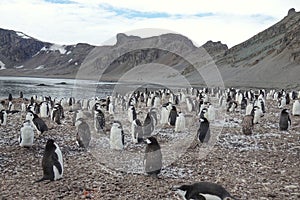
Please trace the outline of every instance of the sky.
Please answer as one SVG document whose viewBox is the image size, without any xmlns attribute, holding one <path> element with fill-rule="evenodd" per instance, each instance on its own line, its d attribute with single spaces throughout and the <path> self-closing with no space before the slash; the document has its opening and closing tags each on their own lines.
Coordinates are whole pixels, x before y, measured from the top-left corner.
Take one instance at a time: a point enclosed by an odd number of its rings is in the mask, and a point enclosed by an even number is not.
<svg viewBox="0 0 300 200">
<path fill-rule="evenodd" d="M 286 16 L 290 8 L 295 8 L 298 13 L 300 10 L 300 0 L 0 0 L 0 28 L 9 29 L 22 32 L 37 39 L 48 42 L 59 44 L 66 44 L 87 43 L 95 45 L 111 44 L 117 33 L 125 33 L 145 37 L 170 32 L 182 34 L 192 40 L 195 45 L 199 46 L 210 40 L 217 42 L 218 40 L 231 47 L 240 43 L 271 26 Z"/>
</svg>

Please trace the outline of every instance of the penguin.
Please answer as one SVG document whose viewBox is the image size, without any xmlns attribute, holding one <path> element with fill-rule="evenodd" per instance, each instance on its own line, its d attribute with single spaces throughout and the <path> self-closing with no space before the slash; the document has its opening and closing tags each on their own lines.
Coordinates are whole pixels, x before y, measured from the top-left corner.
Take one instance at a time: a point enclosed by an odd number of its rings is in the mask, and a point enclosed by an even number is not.
<svg viewBox="0 0 300 200">
<path fill-rule="evenodd" d="M 254 115 L 253 122 L 254 124 L 258 124 L 260 121 L 261 117 L 265 116 L 264 115 L 263 112 L 260 107 L 256 106 L 254 106 L 255 110 L 254 108 Z"/>
<path fill-rule="evenodd" d="M 128 119 L 131 124 L 134 120 L 135 120 L 137 116 L 135 108 L 133 105 L 130 105 L 128 109 Z"/>
<path fill-rule="evenodd" d="M 131 130 L 132 138 L 132 142 L 136 144 L 137 143 L 141 143 L 143 140 L 143 128 L 140 120 L 139 119 L 135 119 L 132 123 Z"/>
<path fill-rule="evenodd" d="M 105 127 L 105 116 L 103 112 L 99 109 L 98 109 L 94 111 L 94 127 L 96 131 L 97 132 L 104 131 Z"/>
<path fill-rule="evenodd" d="M 23 99 L 23 92 L 21 90 L 19 93 L 19 98 Z"/>
<path fill-rule="evenodd" d="M 300 104 L 299 100 L 295 100 L 295 102 L 293 104 L 292 111 L 292 115 L 296 116 L 300 116 Z"/>
<path fill-rule="evenodd" d="M 124 139 L 124 133 L 121 122 L 117 121 L 114 121 L 111 128 L 110 133 L 110 147 L 111 149 L 122 150 L 124 147 L 125 142 Z"/>
<path fill-rule="evenodd" d="M 200 120 L 200 126 L 197 132 L 198 138 L 201 143 L 208 143 L 208 142 L 210 138 L 210 131 L 209 122 L 206 117 L 201 117 Z"/>
<path fill-rule="evenodd" d="M 169 115 L 169 123 L 171 126 L 175 126 L 177 117 L 178 117 L 177 110 L 175 106 L 172 106 L 172 108 Z"/>
<path fill-rule="evenodd" d="M 279 99 L 278 107 L 281 108 L 282 108 L 286 106 L 286 98 L 284 96 Z"/>
<path fill-rule="evenodd" d="M 158 174 L 161 172 L 162 166 L 162 155 L 160 146 L 156 138 L 152 136 L 148 138 L 145 141 L 147 145 L 145 150 L 144 161 L 145 172 L 149 175 L 157 178 Z"/>
<path fill-rule="evenodd" d="M 25 113 L 27 109 L 26 110 L 26 106 L 24 102 L 22 102 L 21 107 L 21 112 L 24 113 Z"/>
<path fill-rule="evenodd" d="M 59 147 L 54 141 L 53 139 L 48 139 L 47 143 L 46 144 L 43 156 L 42 163 L 43 173 L 43 177 L 39 180 L 35 181 L 38 182 L 40 182 L 44 180 L 48 180 L 52 181 L 57 180 L 62 178 L 63 174 L 63 159 L 61 151 Z"/>
<path fill-rule="evenodd" d="M 163 105 L 161 109 L 161 121 L 160 121 L 162 125 L 164 125 L 168 123 L 168 122 L 170 111 L 172 108 L 172 104 L 168 102 L 169 103 L 163 104 Z"/>
<path fill-rule="evenodd" d="M 279 128 L 282 132 L 284 129 L 284 131 L 288 130 L 288 129 L 291 125 L 291 121 L 288 109 L 284 109 L 281 111 L 279 123 Z"/>
<path fill-rule="evenodd" d="M 90 143 L 91 138 L 91 134 L 89 126 L 82 118 L 79 118 L 76 122 L 75 124 L 76 128 L 76 143 L 79 147 L 84 148 L 88 148 Z"/>
<path fill-rule="evenodd" d="M 186 97 L 186 102 L 188 111 L 190 112 L 194 111 L 194 105 L 190 97 Z"/>
<path fill-rule="evenodd" d="M 153 118 L 151 114 L 151 112 L 148 112 L 144 121 L 143 126 L 143 133 L 144 137 L 150 137 L 152 133 L 154 130 L 154 122 Z"/>
<path fill-rule="evenodd" d="M 1 110 L 0 113 L 0 125 L 5 126 L 7 123 L 7 114 L 6 110 Z"/>
<path fill-rule="evenodd" d="M 28 111 L 26 116 L 26 120 L 30 120 L 32 124 L 37 131 L 38 134 L 40 134 L 46 131 L 48 131 L 48 128 L 44 121 L 40 118 L 39 119 L 38 115 L 30 111 Z"/>
<path fill-rule="evenodd" d="M 51 120 L 58 124 L 61 124 L 60 120 L 61 114 L 61 109 L 60 111 L 59 107 L 54 107 L 52 111 L 51 118 Z"/>
<path fill-rule="evenodd" d="M 45 118 L 49 116 L 49 106 L 47 102 L 45 101 L 41 103 L 40 106 L 40 116 L 41 118 Z"/>
<path fill-rule="evenodd" d="M 11 100 L 10 102 L 9 100 L 8 107 L 8 111 L 13 111 L 14 109 L 14 105 Z"/>
<path fill-rule="evenodd" d="M 257 106 L 254 106 L 252 109 L 251 113 L 247 115 L 247 113 L 244 117 L 241 124 L 242 128 L 242 130 L 243 134 L 247 135 L 251 135 L 252 133 L 253 128 L 254 124 L 254 119 L 255 113 L 258 108 Z"/>
<path fill-rule="evenodd" d="M 184 199 L 189 200 L 195 199 L 196 200 L 229 200 L 234 199 L 226 189 L 220 185 L 215 183 L 207 182 L 198 182 L 193 184 L 187 185 L 182 185 L 179 187 L 174 187 L 172 190 L 177 191 L 181 194 Z"/>
<path fill-rule="evenodd" d="M 31 147 L 33 145 L 34 135 L 34 129 L 33 129 L 29 120 L 25 120 L 23 124 L 23 126 L 20 131 L 19 143 L 21 147 Z"/>
<path fill-rule="evenodd" d="M 213 122 L 215 120 L 216 116 L 215 117 L 216 113 L 215 109 L 212 104 L 209 104 L 209 106 L 207 110 L 207 118 L 209 122 Z"/>
<path fill-rule="evenodd" d="M 180 132 L 185 130 L 185 117 L 183 113 L 179 112 L 178 116 L 176 120 L 175 127 L 175 132 Z"/>
<path fill-rule="evenodd" d="M 113 101 L 111 101 L 108 106 L 109 108 L 108 112 L 109 112 L 110 115 L 113 115 L 114 113 L 114 105 Z"/>
<path fill-rule="evenodd" d="M 13 94 L 9 93 L 8 100 L 9 101 L 11 102 L 13 99 L 12 95 Z"/>
</svg>

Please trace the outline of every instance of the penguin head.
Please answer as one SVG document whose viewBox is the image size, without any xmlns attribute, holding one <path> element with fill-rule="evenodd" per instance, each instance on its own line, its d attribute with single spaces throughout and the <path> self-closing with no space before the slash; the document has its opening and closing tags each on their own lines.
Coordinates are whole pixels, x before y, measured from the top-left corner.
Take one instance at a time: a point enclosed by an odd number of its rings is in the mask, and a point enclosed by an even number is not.
<svg viewBox="0 0 300 200">
<path fill-rule="evenodd" d="M 56 148 L 56 147 L 55 143 L 53 139 L 48 139 L 46 145 L 45 150 L 47 151 L 51 150 L 55 150 Z"/>
<path fill-rule="evenodd" d="M 122 129 L 122 125 L 120 121 L 114 121 L 112 125 L 114 127 L 119 128 L 117 129 Z"/>
<path fill-rule="evenodd" d="M 148 145 L 159 145 L 157 139 L 155 137 L 151 136 L 152 137 L 148 137 L 145 141 Z"/>
<path fill-rule="evenodd" d="M 26 116 L 26 120 L 33 120 L 34 118 L 34 113 L 30 111 L 28 112 L 27 112 Z"/>
<path fill-rule="evenodd" d="M 288 109 L 284 109 L 280 112 L 283 113 L 289 114 L 289 110 Z"/>
</svg>

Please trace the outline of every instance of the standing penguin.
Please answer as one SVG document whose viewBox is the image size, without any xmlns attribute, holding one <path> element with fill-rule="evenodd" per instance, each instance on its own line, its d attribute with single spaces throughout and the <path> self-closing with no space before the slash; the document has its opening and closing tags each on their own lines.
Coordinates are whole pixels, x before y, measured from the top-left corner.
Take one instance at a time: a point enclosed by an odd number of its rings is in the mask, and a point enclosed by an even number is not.
<svg viewBox="0 0 300 200">
<path fill-rule="evenodd" d="M 260 108 L 256 107 L 258 106 L 254 106 L 252 109 L 251 113 L 250 114 L 246 114 L 243 119 L 242 122 L 241 127 L 242 125 L 242 130 L 243 134 L 247 135 L 251 135 L 252 133 L 253 128 L 254 124 L 254 120 L 255 114 L 256 112 L 261 113 L 261 111 L 255 111 Z M 256 114 L 257 118 L 259 114 Z"/>
<path fill-rule="evenodd" d="M 41 103 L 40 106 L 40 116 L 41 118 L 45 118 L 49 116 L 49 106 L 47 102 L 45 101 Z"/>
<path fill-rule="evenodd" d="M 173 105 L 169 115 L 169 123 L 171 126 L 175 126 L 177 116 L 178 116 L 176 107 L 174 106 Z"/>
<path fill-rule="evenodd" d="M 217 183 L 205 182 L 199 182 L 189 185 L 183 185 L 179 187 L 174 187 L 173 190 L 178 191 L 180 191 L 180 193 L 184 199 L 189 200 L 193 199 L 198 200 L 228 200 L 233 199 L 233 198 L 228 191 L 220 185 L 216 184 Z"/>
<path fill-rule="evenodd" d="M 207 110 L 207 118 L 209 122 L 211 122 L 215 121 L 216 116 L 216 112 L 215 109 L 212 104 L 209 104 L 209 106 Z"/>
<path fill-rule="evenodd" d="M 200 126 L 197 133 L 198 134 L 198 138 L 201 143 L 208 143 L 208 142 L 210 138 L 210 131 L 209 122 L 206 117 L 201 117 L 200 120 Z"/>
<path fill-rule="evenodd" d="M 295 100 L 294 104 L 293 102 L 292 114 L 295 116 L 300 116 L 300 104 L 299 100 Z"/>
<path fill-rule="evenodd" d="M 88 148 L 91 138 L 91 134 L 89 126 L 82 118 L 81 118 L 77 120 L 75 124 L 77 130 L 76 135 L 76 142 L 78 146 L 84 148 Z"/>
<path fill-rule="evenodd" d="M 133 105 L 130 105 L 128 109 L 128 119 L 131 124 L 134 120 L 135 120 L 137 116 L 135 108 Z"/>
<path fill-rule="evenodd" d="M 38 134 L 40 134 L 46 131 L 48 131 L 48 128 L 46 124 L 42 119 L 38 117 L 38 115 L 30 111 L 29 110 L 26 116 L 26 120 L 30 120 L 32 124 L 37 131 Z"/>
<path fill-rule="evenodd" d="M 179 112 L 179 114 L 176 120 L 175 127 L 175 132 L 180 132 L 185 130 L 185 117 L 183 113 Z"/>
<path fill-rule="evenodd" d="M 58 107 L 54 107 L 52 111 L 51 118 L 51 120 L 58 124 L 61 124 L 60 120 L 61 114 L 61 112 L 59 108 Z"/>
<path fill-rule="evenodd" d="M 105 125 L 105 118 L 104 114 L 100 109 L 96 109 L 94 112 L 94 127 L 96 131 L 97 132 L 104 131 Z"/>
<path fill-rule="evenodd" d="M 145 150 L 144 163 L 145 171 L 148 175 L 156 177 L 161 172 L 162 166 L 162 155 L 160 146 L 158 142 L 155 137 L 148 137 L 145 142 L 147 143 L 146 149 Z"/>
<path fill-rule="evenodd" d="M 125 142 L 124 141 L 124 133 L 121 122 L 117 121 L 114 121 L 111 128 L 110 133 L 110 147 L 111 149 L 122 150 L 124 147 Z"/>
<path fill-rule="evenodd" d="M 63 160 L 61 151 L 59 147 L 54 141 L 53 139 L 48 139 L 44 152 L 43 159 L 42 158 L 43 178 L 35 182 L 39 182 L 44 180 L 48 180 L 53 181 L 62 178 L 63 174 Z"/>
<path fill-rule="evenodd" d="M 144 121 L 143 126 L 143 131 L 144 137 L 150 137 L 152 132 L 154 131 L 154 121 L 152 115 L 151 117 L 151 112 L 148 112 Z"/>
<path fill-rule="evenodd" d="M 132 124 L 131 128 L 132 138 L 133 143 L 141 143 L 143 140 L 143 128 L 141 123 L 139 119 L 137 119 L 133 121 Z"/>
<path fill-rule="evenodd" d="M 258 124 L 260 121 L 261 117 L 265 116 L 264 115 L 263 112 L 261 108 L 257 106 L 254 106 L 254 115 L 253 122 L 254 124 Z"/>
<path fill-rule="evenodd" d="M 0 125 L 5 126 L 7 123 L 7 114 L 6 110 L 1 110 L 0 113 Z"/>
<path fill-rule="evenodd" d="M 279 125 L 279 129 L 282 130 L 288 130 L 288 129 L 291 125 L 291 121 L 288 109 L 283 109 L 281 112 L 280 116 Z"/>
<path fill-rule="evenodd" d="M 161 121 L 160 121 L 162 125 L 164 125 L 168 123 L 168 122 L 170 111 L 172 108 L 172 104 L 170 103 L 166 103 L 165 105 L 164 103 L 161 109 Z"/>
<path fill-rule="evenodd" d="M 29 120 L 25 120 L 23 126 L 20 131 L 20 133 L 19 142 L 21 147 L 31 147 L 33 145 L 34 135 L 34 131 Z"/>
</svg>

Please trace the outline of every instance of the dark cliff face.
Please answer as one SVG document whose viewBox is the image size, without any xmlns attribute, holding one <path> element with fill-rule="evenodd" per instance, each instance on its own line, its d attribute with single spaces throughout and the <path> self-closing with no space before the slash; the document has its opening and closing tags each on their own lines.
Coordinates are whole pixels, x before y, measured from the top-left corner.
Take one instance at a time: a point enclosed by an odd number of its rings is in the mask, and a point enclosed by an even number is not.
<svg viewBox="0 0 300 200">
<path fill-rule="evenodd" d="M 37 40 L 19 32 L 17 32 L 10 30 L 0 29 L 0 57 L 3 63 L 6 63 L 6 67 L 9 67 L 15 64 L 19 64 L 29 59 L 44 47 L 49 45 L 49 43 L 45 43 Z"/>
</svg>

